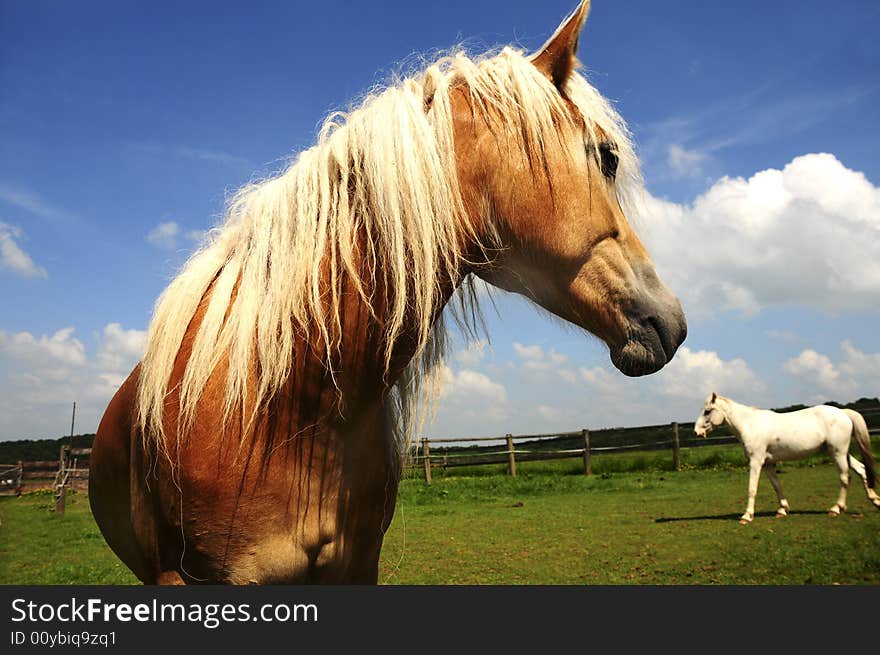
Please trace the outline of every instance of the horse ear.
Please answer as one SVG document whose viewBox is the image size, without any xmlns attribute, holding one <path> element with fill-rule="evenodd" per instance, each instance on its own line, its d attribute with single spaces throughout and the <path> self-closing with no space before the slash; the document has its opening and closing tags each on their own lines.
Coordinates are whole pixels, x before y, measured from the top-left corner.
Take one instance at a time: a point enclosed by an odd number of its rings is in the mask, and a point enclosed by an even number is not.
<svg viewBox="0 0 880 655">
<path fill-rule="evenodd" d="M 716 401 L 717 397 L 717 394 L 714 390 L 711 395 L 711 401 L 709 401 L 713 403 Z"/>
<path fill-rule="evenodd" d="M 590 0 L 583 0 L 579 6 L 560 25 L 554 33 L 537 53 L 533 54 L 531 58 L 532 63 L 553 82 L 556 87 L 561 90 L 576 64 L 576 56 L 580 34 L 590 9 Z"/>
</svg>

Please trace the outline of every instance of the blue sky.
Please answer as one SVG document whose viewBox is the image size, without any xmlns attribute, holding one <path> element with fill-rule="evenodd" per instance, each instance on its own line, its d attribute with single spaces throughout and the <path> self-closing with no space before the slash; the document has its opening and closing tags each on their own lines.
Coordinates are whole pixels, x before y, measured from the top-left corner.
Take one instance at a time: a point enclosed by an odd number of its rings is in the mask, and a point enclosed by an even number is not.
<svg viewBox="0 0 880 655">
<path fill-rule="evenodd" d="M 875 154 L 880 143 L 880 6 L 875 2 L 671 3 L 595 0 L 579 51 L 593 85 L 614 101 L 636 135 L 650 198 L 645 215 L 634 221 L 667 283 L 681 296 L 691 327 L 684 349 L 666 371 L 649 378 L 626 380 L 609 365 L 605 347 L 500 291 L 487 317 L 491 347 L 462 344 L 449 363 L 447 388 L 429 435 L 498 434 L 692 419 L 709 387 L 760 407 L 880 395 L 880 269 L 880 165 Z M 509 43 L 533 51 L 574 6 L 573 0 L 420 3 L 404 2 L 57 2 L 1 0 L 0 5 L 0 414 L 0 439 L 58 436 L 68 430 L 71 401 L 80 405 L 77 432 L 93 431 L 110 395 L 138 357 L 154 301 L 195 244 L 195 236 L 218 220 L 226 195 L 245 182 L 271 174 L 313 141 L 322 118 L 422 55 L 463 43 L 474 52 Z"/>
</svg>

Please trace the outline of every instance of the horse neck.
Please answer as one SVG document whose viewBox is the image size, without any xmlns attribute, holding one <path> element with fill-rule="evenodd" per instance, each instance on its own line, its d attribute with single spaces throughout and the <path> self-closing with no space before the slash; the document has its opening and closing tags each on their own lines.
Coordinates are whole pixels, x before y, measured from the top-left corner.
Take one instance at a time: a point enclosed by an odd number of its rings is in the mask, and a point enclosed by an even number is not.
<svg viewBox="0 0 880 655">
<path fill-rule="evenodd" d="M 419 351 L 419 337 L 413 332 L 405 332 L 396 339 L 391 352 L 390 360 L 386 363 L 385 323 L 388 318 L 388 297 L 392 290 L 381 283 L 368 290 L 369 306 L 361 295 L 353 291 L 353 284 L 344 275 L 340 285 L 344 291 L 340 313 L 340 332 L 328 366 L 324 349 L 317 343 L 301 339 L 295 346 L 294 365 L 288 382 L 279 394 L 281 403 L 295 403 L 299 415 L 297 421 L 318 427 L 328 420 L 347 420 L 381 404 Z M 455 289 L 455 282 L 447 276 L 437 281 L 441 291 L 433 315 L 433 322 L 437 321 Z M 419 322 L 406 318 L 403 324 L 410 325 Z"/>
<path fill-rule="evenodd" d="M 741 428 L 743 423 L 748 417 L 752 410 L 751 408 L 724 397 L 719 397 L 723 404 L 723 410 L 726 422 L 738 436 L 741 432 Z"/>
</svg>

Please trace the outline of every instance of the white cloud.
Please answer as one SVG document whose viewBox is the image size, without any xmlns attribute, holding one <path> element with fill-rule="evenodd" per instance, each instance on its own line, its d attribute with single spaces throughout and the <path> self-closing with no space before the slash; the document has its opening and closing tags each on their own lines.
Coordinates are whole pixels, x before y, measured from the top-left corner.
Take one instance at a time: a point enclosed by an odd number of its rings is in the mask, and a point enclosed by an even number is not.
<svg viewBox="0 0 880 655">
<path fill-rule="evenodd" d="M 655 376 L 651 378 L 651 384 L 661 396 L 673 396 L 684 398 L 702 397 L 714 390 L 724 395 L 739 396 L 750 396 L 765 389 L 764 383 L 760 381 L 744 359 L 736 358 L 725 360 L 720 357 L 717 352 L 704 350 L 694 351 L 684 345 L 679 350 L 671 362 Z"/>
<path fill-rule="evenodd" d="M 565 381 L 572 385 L 577 383 L 578 379 L 577 373 L 574 369 L 570 368 L 562 368 L 557 371 L 558 375 Z"/>
<path fill-rule="evenodd" d="M 706 155 L 695 150 L 689 150 L 678 144 L 671 144 L 667 150 L 667 164 L 678 177 L 699 177 L 702 173 L 702 164 L 706 159 Z"/>
<path fill-rule="evenodd" d="M 688 316 L 711 316 L 727 309 L 750 315 L 770 306 L 804 306 L 832 313 L 874 306 L 880 294 L 880 191 L 862 173 L 848 169 L 831 154 L 811 154 L 795 158 L 781 170 L 769 169 L 757 173 L 748 179 L 724 177 L 688 206 L 648 197 L 643 215 L 639 220 L 643 237 L 661 275 L 680 296 Z"/>
<path fill-rule="evenodd" d="M 784 370 L 799 380 L 805 393 L 811 398 L 825 400 L 845 400 L 856 394 L 868 394 L 880 388 L 880 353 L 867 353 L 858 349 L 848 340 L 843 340 L 840 345 L 841 356 L 834 360 L 829 356 L 808 348 L 784 363 Z"/>
<path fill-rule="evenodd" d="M 161 248 L 171 250 L 176 248 L 181 230 L 179 225 L 172 220 L 167 222 L 161 222 L 148 233 L 147 238 L 148 242 Z"/>
<path fill-rule="evenodd" d="M 445 366 L 442 373 L 443 385 L 441 393 L 443 398 L 450 398 L 456 402 L 467 401 L 476 399 L 480 402 L 492 402 L 504 406 L 507 402 L 507 393 L 505 388 L 502 384 L 495 382 L 487 375 L 470 369 L 463 369 L 456 372 Z"/>
<path fill-rule="evenodd" d="M 546 381 L 557 376 L 570 385 L 576 385 L 579 381 L 579 374 L 577 368 L 573 366 L 567 356 L 552 349 L 546 352 L 540 345 L 524 345 L 514 341 L 513 346 L 515 352 L 522 361 L 521 368 L 535 374 L 535 381 Z"/>
<path fill-rule="evenodd" d="M 538 362 L 542 361 L 544 356 L 543 349 L 538 345 L 527 346 L 514 341 L 513 348 L 517 355 L 527 362 Z"/>
<path fill-rule="evenodd" d="M 185 233 L 186 238 L 195 243 L 200 243 L 206 239 L 210 231 L 208 230 L 190 230 Z"/>
<path fill-rule="evenodd" d="M 27 361 L 40 365 L 52 365 L 63 364 L 77 366 L 84 364 L 86 360 L 84 344 L 73 336 L 74 327 L 66 327 L 55 332 L 51 337 L 44 335 L 38 338 L 27 332 L 9 334 L 4 331 L 0 331 L 0 352 L 21 361 Z"/>
<path fill-rule="evenodd" d="M 467 368 L 475 368 L 483 361 L 488 343 L 486 339 L 481 339 L 474 342 L 469 342 L 465 348 L 456 352 L 454 356 L 455 360 L 461 365 Z"/>
<path fill-rule="evenodd" d="M 795 332 L 790 330 L 774 329 L 765 330 L 765 335 L 769 338 L 777 341 L 793 343 L 794 342 L 802 341 L 803 339 L 800 335 Z"/>
<path fill-rule="evenodd" d="M 552 349 L 546 352 L 540 345 L 525 345 L 514 341 L 513 346 L 515 352 L 523 361 L 523 368 L 534 371 L 552 371 L 562 375 L 565 379 L 574 380 L 574 372 L 569 366 L 569 360 L 567 356 Z"/>
<path fill-rule="evenodd" d="M 158 223 L 147 235 L 147 241 L 153 245 L 166 250 L 173 250 L 179 247 L 181 237 L 194 243 L 198 243 L 204 240 L 208 233 L 206 230 L 184 230 L 176 221 L 167 221 Z"/>
<path fill-rule="evenodd" d="M 128 371 L 134 362 L 138 361 L 143 356 L 146 344 L 146 331 L 132 329 L 126 330 L 118 323 L 111 323 L 105 326 L 97 356 L 97 363 L 100 368 L 110 371 Z"/>
<path fill-rule="evenodd" d="M 48 274 L 45 268 L 36 265 L 32 259 L 20 246 L 15 240 L 21 238 L 21 230 L 4 222 L 0 222 L 0 269 L 4 268 L 24 277 L 36 277 L 47 278 Z"/>
<path fill-rule="evenodd" d="M 213 163 L 250 171 L 256 166 L 251 160 L 222 151 L 193 147 L 185 145 L 171 146 L 149 141 L 132 141 L 127 143 L 126 147 L 133 151 L 156 156 L 165 156 L 170 155 L 196 161 Z"/>
<path fill-rule="evenodd" d="M 613 408 L 626 407 L 629 403 L 637 401 L 640 405 L 652 408 L 651 412 L 653 416 L 669 415 L 679 409 L 686 410 L 713 390 L 725 395 L 754 399 L 768 388 L 743 358 L 723 359 L 717 352 L 704 350 L 694 351 L 683 345 L 668 365 L 654 375 L 638 379 L 627 378 L 612 370 L 600 366 L 589 368 L 584 366 L 579 369 L 580 379 L 592 397 L 602 398 L 602 403 Z"/>
<path fill-rule="evenodd" d="M 175 153 L 183 157 L 195 160 L 212 162 L 236 168 L 253 169 L 253 164 L 248 159 L 236 156 L 225 152 L 185 146 L 179 146 L 175 148 Z"/>
<path fill-rule="evenodd" d="M 69 213 L 57 207 L 34 192 L 6 183 L 0 183 L 0 201 L 23 210 L 41 218 L 55 220 L 68 220 L 72 218 Z"/>
<path fill-rule="evenodd" d="M 548 429 L 555 429 L 551 427 L 558 423 L 566 417 L 567 413 L 561 408 L 542 404 L 537 407 L 538 413 L 544 421 L 548 422 Z"/>
<path fill-rule="evenodd" d="M 0 330 L 0 439 L 43 438 L 60 436 L 69 430 L 71 402 L 77 401 L 76 432 L 94 432 L 109 401 L 141 356 L 146 334 L 138 330 L 127 330 L 117 323 L 109 323 L 98 337 L 97 350 L 91 355 L 83 343 L 75 337 L 73 326 L 64 328 L 50 335 L 34 335 L 28 332 L 10 333 Z"/>
<path fill-rule="evenodd" d="M 880 388 L 880 352 L 874 353 L 866 353 L 854 347 L 850 341 L 844 340 L 840 345 L 845 357 L 840 366 L 841 371 L 846 375 L 859 382 L 866 388 Z"/>
<path fill-rule="evenodd" d="M 796 357 L 788 360 L 784 365 L 784 369 L 789 373 L 801 377 L 811 377 L 823 388 L 827 390 L 833 390 L 839 387 L 839 373 L 828 357 L 811 349 L 806 349 Z"/>
<path fill-rule="evenodd" d="M 425 432 L 433 436 L 482 436 L 500 431 L 499 427 L 510 415 L 511 410 L 506 387 L 484 373 L 470 369 L 455 370 L 445 365 L 439 371 L 442 386 L 436 416 L 442 420 L 424 426 Z"/>
<path fill-rule="evenodd" d="M 511 420 L 516 433 L 543 432 L 556 429 L 567 430 L 652 424 L 676 420 L 689 420 L 695 416 L 705 395 L 713 389 L 747 403 L 761 405 L 766 401 L 769 388 L 742 357 L 725 359 L 716 352 L 681 347 L 672 362 L 656 374 L 636 379 L 624 376 L 607 364 L 587 366 L 570 364 L 561 370 L 572 371 L 573 377 L 560 376 L 565 383 L 550 375 L 539 378 L 530 364 L 547 361 L 547 354 L 532 345 L 518 348 L 522 361 L 507 373 L 505 379 L 512 409 Z"/>
</svg>

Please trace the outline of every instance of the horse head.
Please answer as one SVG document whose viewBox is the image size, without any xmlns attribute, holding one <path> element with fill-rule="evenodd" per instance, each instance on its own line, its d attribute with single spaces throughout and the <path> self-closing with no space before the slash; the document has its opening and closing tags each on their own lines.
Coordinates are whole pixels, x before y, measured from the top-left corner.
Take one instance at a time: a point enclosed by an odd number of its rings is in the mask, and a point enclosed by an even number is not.
<svg viewBox="0 0 880 655">
<path fill-rule="evenodd" d="M 695 422 L 694 431 L 698 437 L 706 438 L 710 432 L 725 422 L 726 416 L 719 403 L 718 404 L 719 397 L 717 393 L 713 391 L 706 399 L 700 414 Z"/>
<path fill-rule="evenodd" d="M 686 335 L 686 320 L 678 300 L 660 279 L 647 251 L 628 222 L 619 200 L 640 183 L 638 164 L 624 123 L 603 97 L 577 72 L 576 50 L 589 7 L 588 0 L 563 22 L 546 44 L 528 59 L 542 101 L 527 97 L 520 82 L 520 109 L 514 117 L 489 110 L 483 124 L 473 119 L 474 112 L 465 107 L 456 112 L 456 148 L 462 193 L 484 229 L 491 229 L 496 245 L 484 265 L 475 267 L 476 276 L 502 289 L 521 294 L 557 316 L 596 335 L 608 345 L 613 364 L 628 376 L 653 374 L 669 362 Z"/>
</svg>

